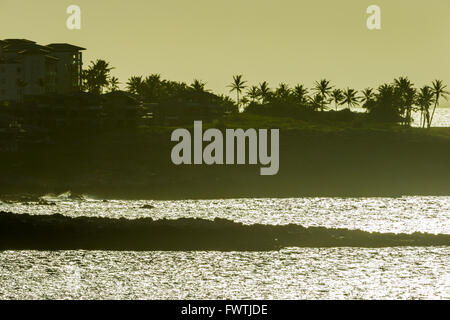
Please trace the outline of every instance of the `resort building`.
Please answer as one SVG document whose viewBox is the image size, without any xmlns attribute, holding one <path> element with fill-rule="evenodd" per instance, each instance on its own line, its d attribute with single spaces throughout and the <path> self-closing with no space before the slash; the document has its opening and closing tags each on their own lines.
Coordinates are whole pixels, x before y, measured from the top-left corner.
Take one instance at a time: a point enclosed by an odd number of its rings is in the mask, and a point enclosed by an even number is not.
<svg viewBox="0 0 450 320">
<path fill-rule="evenodd" d="M 0 40 L 0 101 L 22 101 L 24 96 L 29 95 L 41 95 L 53 93 L 60 94 L 66 94 L 80 91 L 81 85 L 82 57 L 82 51 L 86 49 L 80 47 L 64 43 L 56 43 L 45 45 L 40 45 L 33 41 L 22 39 L 8 39 L 4 40 Z"/>
</svg>

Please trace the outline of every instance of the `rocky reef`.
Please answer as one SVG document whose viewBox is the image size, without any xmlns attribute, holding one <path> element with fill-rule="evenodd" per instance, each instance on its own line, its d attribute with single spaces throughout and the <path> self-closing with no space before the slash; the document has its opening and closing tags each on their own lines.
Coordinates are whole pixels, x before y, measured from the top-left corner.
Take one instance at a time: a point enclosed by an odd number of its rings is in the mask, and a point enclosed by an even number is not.
<svg viewBox="0 0 450 320">
<path fill-rule="evenodd" d="M 380 247 L 403 246 L 437 246 L 450 245 L 450 234 L 441 234 L 437 235 L 423 233 L 403 234 L 368 232 L 359 230 L 335 229 L 320 227 L 305 227 L 293 224 L 285 225 L 265 225 L 259 224 L 247 225 L 223 219 L 210 220 L 187 218 L 172 220 L 155 220 L 144 218 L 132 220 L 89 217 L 73 218 L 61 215 L 35 215 L 0 212 L 0 250 L 73 250 L 77 249 L 94 250 L 184 250 L 253 251 L 276 250 L 286 247 Z"/>
</svg>

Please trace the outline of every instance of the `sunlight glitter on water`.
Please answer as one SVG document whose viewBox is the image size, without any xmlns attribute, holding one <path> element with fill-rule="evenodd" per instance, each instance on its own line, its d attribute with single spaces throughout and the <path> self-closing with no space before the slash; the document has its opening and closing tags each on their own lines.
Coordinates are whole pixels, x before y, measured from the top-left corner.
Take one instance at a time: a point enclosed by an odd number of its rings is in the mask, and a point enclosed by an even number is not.
<svg viewBox="0 0 450 320">
<path fill-rule="evenodd" d="M 435 127 L 450 127 L 450 107 L 438 107 L 440 108 L 436 108 L 435 113 L 433 120 L 432 126 Z M 413 112 L 412 116 L 413 120 L 412 125 L 414 127 L 420 127 L 420 112 Z M 359 108 L 353 108 L 352 111 L 360 112 L 363 113 L 367 112 L 367 110 L 363 108 L 357 107 Z"/>
<path fill-rule="evenodd" d="M 248 224 L 260 223 L 265 224 L 301 224 L 305 226 L 323 226 L 331 228 L 337 227 L 370 231 L 404 233 L 422 232 L 450 234 L 450 197 L 419 197 L 409 196 L 396 198 L 303 198 L 269 199 L 226 199 L 218 200 L 136 201 L 114 200 L 106 202 L 90 199 L 83 201 L 49 198 L 56 205 L 40 205 L 36 203 L 4 203 L 0 206 L 0 210 L 18 213 L 41 214 L 54 214 L 58 213 L 72 217 L 87 216 L 134 219 L 144 217 L 150 217 L 154 219 L 175 219 L 183 217 L 211 219 L 218 217 Z M 143 209 L 143 205 L 152 205 L 153 209 Z"/>
<path fill-rule="evenodd" d="M 128 252 L 80 251 L 45 252 L 27 251 L 16 252 L 10 251 L 0 253 L 0 299 L 450 299 L 450 247 L 415 248 L 404 247 L 375 249 L 357 248 L 290 248 L 276 252 Z"/>
<path fill-rule="evenodd" d="M 157 252 L 77 251 L 0 251 L 0 299 L 432 299 L 450 299 L 450 247 L 392 247 L 388 248 L 291 248 L 269 252 Z M 450 197 L 350 198 L 233 199 L 214 200 L 140 201 L 111 200 L 106 202 L 94 199 L 72 200 L 65 196 L 45 198 L 55 205 L 44 205 L 36 203 L 1 203 L 0 210 L 18 213 L 43 214 L 60 213 L 71 217 L 90 216 L 133 219 L 143 217 L 174 219 L 182 217 L 194 217 L 208 219 L 219 217 L 245 223 L 284 224 L 293 223 L 308 226 L 342 227 L 381 232 L 425 232 L 450 234 Z M 143 205 L 154 206 L 144 210 Z"/>
</svg>

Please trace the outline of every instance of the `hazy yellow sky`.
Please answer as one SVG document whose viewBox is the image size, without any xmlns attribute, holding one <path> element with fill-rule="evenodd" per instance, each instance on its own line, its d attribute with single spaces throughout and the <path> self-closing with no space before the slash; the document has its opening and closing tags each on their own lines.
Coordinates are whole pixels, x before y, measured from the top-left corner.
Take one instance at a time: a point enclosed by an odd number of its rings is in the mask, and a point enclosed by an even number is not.
<svg viewBox="0 0 450 320">
<path fill-rule="evenodd" d="M 252 85 L 266 79 L 273 87 L 283 81 L 289 84 L 303 83 L 310 87 L 315 80 L 325 77 L 331 79 L 338 86 L 360 89 L 387 81 L 406 74 L 419 86 L 438 77 L 450 85 L 450 0 L 218 0 L 51 0 L 0 0 L 0 38 L 26 38 L 44 44 L 55 42 L 66 42 L 86 47 L 85 63 L 92 59 L 104 58 L 117 68 L 112 73 L 125 83 L 129 76 L 159 73 L 165 78 L 188 82 L 195 78 L 206 80 L 208 88 L 224 93 L 233 74 L 242 74 Z M 374 3 L 382 9 L 382 31 L 369 31 L 366 26 L 366 8 Z M 82 12 L 82 30 L 68 30 L 66 26 L 66 8 L 72 4 L 80 5 Z"/>
</svg>

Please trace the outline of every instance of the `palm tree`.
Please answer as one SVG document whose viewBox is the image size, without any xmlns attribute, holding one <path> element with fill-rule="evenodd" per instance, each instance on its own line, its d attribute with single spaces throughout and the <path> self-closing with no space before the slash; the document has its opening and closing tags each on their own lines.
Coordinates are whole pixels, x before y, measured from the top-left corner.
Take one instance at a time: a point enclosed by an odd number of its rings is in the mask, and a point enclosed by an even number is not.
<svg viewBox="0 0 450 320">
<path fill-rule="evenodd" d="M 307 95 L 309 90 L 302 85 L 296 85 L 293 90 L 293 92 L 292 92 L 296 99 L 300 104 L 305 104 L 308 98 Z"/>
<path fill-rule="evenodd" d="M 232 88 L 231 89 L 230 92 L 236 91 L 237 97 L 237 105 L 238 107 L 240 103 L 239 96 L 242 92 L 242 90 L 246 88 L 245 83 L 248 81 L 245 81 L 241 78 L 244 76 L 240 75 L 237 75 L 233 76 L 233 81 L 228 87 Z"/>
<path fill-rule="evenodd" d="M 143 80 L 143 88 L 142 88 L 144 100 L 148 102 L 159 102 L 161 97 L 166 93 L 162 91 L 166 90 L 165 86 L 166 82 L 161 80 L 161 75 L 159 74 L 152 74 L 148 76 Z"/>
<path fill-rule="evenodd" d="M 398 95 L 400 107 L 400 111 L 403 116 L 405 125 L 409 125 L 411 121 L 412 106 L 414 102 L 414 98 L 416 93 L 416 91 L 413 86 L 413 85 L 407 77 L 401 77 L 394 80 L 394 85 Z"/>
<path fill-rule="evenodd" d="M 275 97 L 280 101 L 285 102 L 289 97 L 291 90 L 287 84 L 285 83 L 280 83 L 278 88 L 275 91 Z"/>
<path fill-rule="evenodd" d="M 199 93 L 206 92 L 205 88 L 206 84 L 207 83 L 200 81 L 202 80 L 194 79 L 193 83 L 189 86 L 196 92 L 201 92 Z"/>
<path fill-rule="evenodd" d="M 93 69 L 95 72 L 95 84 L 99 89 L 100 93 L 102 93 L 104 86 L 105 88 L 108 84 L 110 71 L 115 68 L 109 66 L 109 63 L 104 60 L 100 59 L 93 64 Z"/>
<path fill-rule="evenodd" d="M 113 68 L 109 66 L 109 63 L 104 60 L 96 60 L 95 62 L 91 61 L 91 63 L 87 70 L 83 70 L 84 85 L 87 90 L 92 93 L 101 94 L 103 90 L 103 88 L 107 86 L 109 82 L 109 73 Z"/>
<path fill-rule="evenodd" d="M 239 111 L 233 100 L 228 96 L 222 94 L 222 95 L 219 96 L 221 106 L 224 108 L 224 112 L 227 114 L 235 113 Z"/>
<path fill-rule="evenodd" d="M 140 95 L 142 94 L 143 82 L 143 77 L 141 76 L 133 76 L 131 77 L 130 77 L 126 85 L 127 85 L 127 90 L 131 93 Z"/>
<path fill-rule="evenodd" d="M 367 88 L 363 90 L 362 91 L 363 96 L 362 98 L 362 102 L 367 103 L 376 99 L 374 91 L 372 88 Z"/>
<path fill-rule="evenodd" d="M 116 77 L 111 77 L 111 79 L 109 81 L 109 86 L 110 92 L 114 92 L 118 90 L 119 88 L 119 79 Z"/>
<path fill-rule="evenodd" d="M 394 80 L 394 86 L 398 89 L 399 89 L 401 93 L 402 93 L 406 92 L 408 88 L 412 87 L 413 85 L 408 78 L 409 77 L 399 77 L 399 78 Z"/>
<path fill-rule="evenodd" d="M 240 101 L 242 106 L 244 107 L 244 110 L 246 106 L 247 107 L 250 101 L 246 96 L 243 96 Z"/>
<path fill-rule="evenodd" d="M 351 109 L 352 106 L 357 106 L 359 102 L 360 98 L 357 95 L 358 93 L 359 92 L 353 89 L 347 88 L 343 93 L 343 95 L 344 97 L 342 102 L 347 104 L 348 105 L 348 109 Z"/>
<path fill-rule="evenodd" d="M 371 88 L 367 88 L 361 91 L 363 95 L 361 99 L 361 102 L 363 102 L 363 107 L 370 111 L 374 105 L 376 101 L 376 96 L 373 89 Z"/>
<path fill-rule="evenodd" d="M 333 102 L 334 100 L 335 106 L 336 112 L 338 108 L 338 105 L 340 105 L 344 97 L 343 93 L 341 89 L 336 89 L 332 91 L 331 96 Z"/>
<path fill-rule="evenodd" d="M 247 90 L 247 94 L 251 101 L 252 102 L 254 103 L 257 100 L 259 96 L 259 91 L 257 86 L 252 86 Z"/>
<path fill-rule="evenodd" d="M 428 128 L 431 126 L 431 121 L 429 109 L 432 104 L 433 104 L 435 97 L 432 87 L 427 86 L 422 87 L 417 95 L 416 102 L 419 106 L 422 113 L 424 115 L 423 120 L 422 127 L 425 127 L 426 124 Z"/>
<path fill-rule="evenodd" d="M 334 87 L 330 85 L 330 81 L 325 79 L 323 79 L 319 81 L 316 81 L 312 90 L 322 95 L 323 99 L 323 105 L 321 106 L 321 110 L 323 110 L 325 106 L 328 102 L 327 103 L 327 98 L 328 98 L 333 88 Z"/>
<path fill-rule="evenodd" d="M 260 82 L 258 90 L 259 92 L 259 96 L 261 99 L 263 103 L 267 101 L 270 96 L 271 91 L 270 90 L 268 83 L 265 81 L 261 83 Z"/>
<path fill-rule="evenodd" d="M 322 109 L 323 107 L 323 102 L 324 98 L 322 94 L 318 93 L 317 93 L 311 98 L 309 98 L 311 107 L 314 109 L 312 110 Z"/>
<path fill-rule="evenodd" d="M 147 76 L 144 81 L 148 84 L 154 84 L 158 83 L 158 85 L 161 81 L 161 75 L 159 74 L 152 74 L 148 76 Z"/>
<path fill-rule="evenodd" d="M 436 108 L 439 104 L 439 100 L 441 97 L 447 100 L 447 96 L 450 92 L 446 91 L 447 86 L 443 84 L 443 80 L 434 80 L 432 84 L 433 88 L 432 89 L 434 96 L 435 103 L 434 106 L 430 121 L 430 127 L 433 120 Z"/>
<path fill-rule="evenodd" d="M 416 88 L 412 87 L 409 87 L 404 94 L 403 98 L 405 103 L 407 112 L 406 115 L 405 121 L 405 125 L 410 125 L 413 119 L 412 118 L 412 111 L 414 110 L 413 105 L 414 105 L 417 92 Z"/>
<path fill-rule="evenodd" d="M 382 105 L 387 106 L 392 106 L 395 102 L 395 89 L 393 85 L 389 84 L 383 84 L 378 87 L 378 93 L 376 96 L 377 101 Z"/>
</svg>

